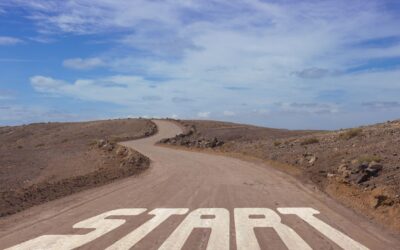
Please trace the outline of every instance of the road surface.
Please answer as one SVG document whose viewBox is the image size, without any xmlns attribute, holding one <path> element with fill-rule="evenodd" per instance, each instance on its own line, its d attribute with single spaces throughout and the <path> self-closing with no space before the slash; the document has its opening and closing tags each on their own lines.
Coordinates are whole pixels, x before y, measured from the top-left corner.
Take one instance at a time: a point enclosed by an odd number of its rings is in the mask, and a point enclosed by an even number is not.
<svg viewBox="0 0 400 250">
<path fill-rule="evenodd" d="M 293 178 L 271 167 L 222 156 L 173 149 L 153 145 L 159 140 L 182 132 L 176 124 L 166 121 L 156 121 L 160 132 L 153 137 L 122 143 L 150 157 L 152 161 L 151 167 L 142 174 L 37 206 L 17 214 L 0 220 L 0 249 L 177 249 L 400 249 L 400 240 L 362 217 L 338 204 L 319 192 L 304 186 Z"/>
</svg>

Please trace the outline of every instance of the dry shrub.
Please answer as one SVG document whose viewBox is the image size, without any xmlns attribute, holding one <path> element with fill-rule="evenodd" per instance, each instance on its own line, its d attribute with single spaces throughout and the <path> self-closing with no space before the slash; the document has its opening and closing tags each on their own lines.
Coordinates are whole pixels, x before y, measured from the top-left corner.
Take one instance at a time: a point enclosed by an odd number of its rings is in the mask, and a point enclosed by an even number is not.
<svg viewBox="0 0 400 250">
<path fill-rule="evenodd" d="M 353 128 L 339 134 L 339 137 L 342 139 L 349 140 L 362 134 L 362 129 L 360 128 Z"/>
<path fill-rule="evenodd" d="M 381 162 L 382 160 L 382 158 L 380 156 L 376 155 L 364 155 L 358 158 L 358 162 L 362 163 L 366 162 L 367 163 L 374 162 L 372 161 L 377 162 Z"/>
<path fill-rule="evenodd" d="M 317 138 L 313 137 L 311 138 L 307 138 L 303 140 L 300 144 L 303 145 L 307 145 L 312 144 L 319 143 L 319 140 Z"/>
</svg>

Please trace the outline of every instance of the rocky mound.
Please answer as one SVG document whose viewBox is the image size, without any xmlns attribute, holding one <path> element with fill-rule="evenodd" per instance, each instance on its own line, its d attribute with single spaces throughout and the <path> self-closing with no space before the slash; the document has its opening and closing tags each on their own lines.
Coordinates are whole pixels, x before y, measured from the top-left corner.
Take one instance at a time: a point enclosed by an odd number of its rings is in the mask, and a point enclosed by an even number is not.
<svg viewBox="0 0 400 250">
<path fill-rule="evenodd" d="M 200 133 L 196 131 L 196 130 L 195 126 L 189 126 L 189 128 L 186 128 L 184 133 L 178 135 L 172 138 L 167 138 L 163 139 L 158 143 L 165 144 L 183 146 L 187 147 L 202 148 L 214 148 L 222 146 L 224 143 L 223 141 L 219 140 L 215 137 L 211 138 L 208 138 L 202 137 Z"/>
</svg>

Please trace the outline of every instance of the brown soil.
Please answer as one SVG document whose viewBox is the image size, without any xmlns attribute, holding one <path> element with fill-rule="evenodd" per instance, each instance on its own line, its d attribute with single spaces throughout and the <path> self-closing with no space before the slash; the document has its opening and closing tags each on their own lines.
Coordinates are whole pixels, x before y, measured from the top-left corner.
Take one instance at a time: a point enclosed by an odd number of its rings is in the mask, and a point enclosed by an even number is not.
<svg viewBox="0 0 400 250">
<path fill-rule="evenodd" d="M 10 127 L 0 127 L 0 217 L 15 213 L 29 207 L 92 187 L 101 185 L 122 177 L 132 175 L 149 166 L 149 159 L 135 151 L 116 144 L 115 142 L 144 137 L 155 133 L 157 129 L 154 123 L 148 120 L 140 119 L 127 119 L 123 120 L 115 120 L 75 123 L 44 123 Z"/>
<path fill-rule="evenodd" d="M 190 212 L 203 208 L 223 208 L 229 212 L 231 221 L 227 227 L 220 227 L 229 241 L 231 249 L 236 249 L 237 232 L 243 232 L 241 226 L 234 223 L 234 213 L 236 208 L 267 208 L 275 211 L 280 207 L 311 207 L 321 212 L 315 217 L 337 230 L 351 238 L 369 249 L 399 249 L 400 241 L 399 234 L 391 234 L 374 223 L 339 204 L 317 190 L 301 183 L 290 176 L 267 164 L 259 164 L 219 155 L 192 152 L 196 149 L 179 150 L 154 145 L 157 141 L 183 132 L 176 125 L 166 121 L 155 121 L 160 131 L 155 136 L 121 143 L 123 145 L 132 148 L 152 158 L 152 169 L 138 178 L 130 178 L 82 192 L 37 206 L 12 216 L 0 219 L 0 249 L 7 248 L 44 235 L 73 235 L 90 233 L 92 230 L 72 228 L 76 223 L 111 210 L 126 208 L 148 208 L 146 212 L 133 216 L 123 216 L 125 223 L 107 234 L 81 246 L 76 249 L 105 249 L 109 247 L 139 249 L 158 249 L 189 215 L 173 215 L 139 241 L 119 241 L 142 225 L 146 226 L 148 220 L 155 221 L 151 211 L 155 208 L 188 208 Z M 278 214 L 286 226 L 292 229 L 314 249 L 354 249 L 358 246 L 343 245 L 341 240 L 330 240 L 297 216 Z M 256 238 L 254 243 L 258 242 L 261 249 L 288 249 L 273 229 L 263 228 L 256 228 L 255 233 Z M 219 244 L 206 246 L 210 236 L 210 228 L 194 230 L 183 245 L 183 249 L 194 249 L 217 248 Z M 175 249 L 180 247 L 178 242 Z"/>
<path fill-rule="evenodd" d="M 274 164 L 279 168 L 291 174 L 295 173 L 298 178 L 304 181 L 311 181 L 319 188 L 344 204 L 381 223 L 399 232 L 400 230 L 400 121 L 394 121 L 376 125 L 337 131 L 294 131 L 265 128 L 239 124 L 211 121 L 192 121 L 178 121 L 186 129 L 185 134 L 162 142 L 167 144 L 184 146 L 190 148 L 205 148 L 212 151 L 242 158 L 255 158 Z M 211 141 L 219 141 L 218 145 L 209 143 Z M 300 173 L 293 171 L 295 167 Z"/>
</svg>

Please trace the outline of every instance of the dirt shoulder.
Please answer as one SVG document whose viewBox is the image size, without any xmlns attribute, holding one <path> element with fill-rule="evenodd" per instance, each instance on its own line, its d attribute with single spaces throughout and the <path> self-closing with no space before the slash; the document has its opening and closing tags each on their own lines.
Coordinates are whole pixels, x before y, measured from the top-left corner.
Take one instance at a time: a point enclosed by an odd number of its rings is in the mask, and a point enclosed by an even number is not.
<svg viewBox="0 0 400 250">
<path fill-rule="evenodd" d="M 117 142 L 140 138 L 154 134 L 157 130 L 156 125 L 149 120 L 141 119 L 123 119 L 121 120 L 111 120 L 75 123 L 43 123 L 9 127 L 0 127 L 0 217 L 12 214 L 32 206 L 86 189 L 105 184 L 117 179 L 135 174 L 148 167 L 150 162 L 148 158 L 133 150 L 117 144 Z"/>
<path fill-rule="evenodd" d="M 177 121 L 186 128 L 185 133 L 174 138 L 162 140 L 162 144 L 177 145 L 198 150 L 200 149 L 250 160 L 260 160 L 273 165 L 277 168 L 295 176 L 304 182 L 311 183 L 343 204 L 388 227 L 395 231 L 400 232 L 400 163 L 400 121 L 394 121 L 376 125 L 337 131 L 295 131 L 265 128 L 247 125 L 212 121 Z"/>
</svg>

